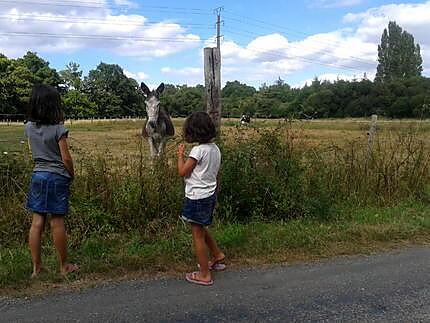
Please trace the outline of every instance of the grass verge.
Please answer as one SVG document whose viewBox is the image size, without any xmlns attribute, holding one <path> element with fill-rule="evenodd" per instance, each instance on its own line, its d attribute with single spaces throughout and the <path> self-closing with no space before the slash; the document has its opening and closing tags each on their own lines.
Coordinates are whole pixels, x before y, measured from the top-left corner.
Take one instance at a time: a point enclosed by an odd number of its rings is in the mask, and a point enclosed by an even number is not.
<svg viewBox="0 0 430 323">
<path fill-rule="evenodd" d="M 216 238 L 228 256 L 228 262 L 231 267 L 311 261 L 334 256 L 358 254 L 365 253 L 413 244 L 430 244 L 430 205 L 411 203 L 388 208 L 351 208 L 347 206 L 338 209 L 335 216 L 326 221 L 302 218 L 294 220 L 270 222 L 253 221 L 247 224 L 217 224 L 212 228 Z M 30 280 L 31 264 L 29 252 L 24 244 L 6 248 L 0 250 L 0 295 L 25 295 L 59 288 L 86 287 L 103 280 L 139 278 L 149 275 L 175 275 L 195 268 L 195 262 L 191 248 L 191 238 L 188 228 L 180 223 L 168 236 L 161 233 L 152 239 L 136 234 L 93 235 L 81 243 L 77 248 L 70 250 L 70 260 L 78 262 L 82 268 L 80 272 L 64 279 L 58 274 L 55 252 L 47 236 L 43 248 L 43 261 L 45 270 L 37 280 Z"/>
</svg>

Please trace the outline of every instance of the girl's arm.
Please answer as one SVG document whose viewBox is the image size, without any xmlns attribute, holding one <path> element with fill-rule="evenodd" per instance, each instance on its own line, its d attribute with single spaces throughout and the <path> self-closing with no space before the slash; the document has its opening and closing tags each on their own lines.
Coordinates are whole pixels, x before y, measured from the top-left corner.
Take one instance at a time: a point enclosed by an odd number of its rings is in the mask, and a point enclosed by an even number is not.
<svg viewBox="0 0 430 323">
<path fill-rule="evenodd" d="M 197 161 L 193 158 L 188 158 L 185 162 L 185 156 L 184 158 L 185 152 L 185 146 L 181 143 L 178 148 L 178 172 L 181 177 L 189 177 L 191 174 L 197 163 Z"/>
<path fill-rule="evenodd" d="M 74 177 L 74 170 L 73 161 L 69 151 L 68 145 L 66 137 L 62 137 L 58 142 L 61 154 L 62 160 L 66 169 L 71 176 L 73 179 Z"/>
</svg>

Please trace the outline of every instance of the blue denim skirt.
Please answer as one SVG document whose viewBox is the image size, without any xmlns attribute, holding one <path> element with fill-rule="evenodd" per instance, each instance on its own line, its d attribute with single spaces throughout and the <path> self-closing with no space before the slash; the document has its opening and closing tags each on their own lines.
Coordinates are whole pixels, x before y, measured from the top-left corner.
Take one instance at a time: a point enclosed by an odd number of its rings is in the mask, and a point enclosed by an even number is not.
<svg viewBox="0 0 430 323">
<path fill-rule="evenodd" d="M 68 213 L 71 179 L 68 178 L 61 175 L 50 172 L 45 172 L 35 171 L 32 176 L 27 202 L 27 207 L 30 211 L 41 214 L 45 214 L 64 215 Z"/>
<path fill-rule="evenodd" d="M 185 197 L 181 218 L 186 221 L 191 223 L 195 223 L 204 226 L 208 226 L 212 224 L 213 218 L 213 213 L 216 203 L 216 194 L 214 194 L 208 198 L 193 200 Z"/>
</svg>

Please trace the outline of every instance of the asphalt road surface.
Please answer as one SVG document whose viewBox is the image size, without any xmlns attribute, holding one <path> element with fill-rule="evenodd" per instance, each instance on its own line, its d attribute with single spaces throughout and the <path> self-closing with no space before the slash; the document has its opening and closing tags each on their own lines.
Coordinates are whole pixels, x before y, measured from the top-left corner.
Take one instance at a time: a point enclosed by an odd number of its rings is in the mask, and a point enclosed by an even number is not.
<svg viewBox="0 0 430 323">
<path fill-rule="evenodd" d="M 269 268 L 247 269 L 217 273 L 215 277 L 215 285 L 211 287 L 196 286 L 179 279 L 168 279 L 125 282 L 109 284 L 79 292 L 65 292 L 27 299 L 0 298 L 0 322 L 239 322 L 381 322 L 430 322 L 430 247 L 415 247 L 404 250 L 369 256 L 361 256 L 328 260 L 319 263 L 281 266 Z"/>
</svg>

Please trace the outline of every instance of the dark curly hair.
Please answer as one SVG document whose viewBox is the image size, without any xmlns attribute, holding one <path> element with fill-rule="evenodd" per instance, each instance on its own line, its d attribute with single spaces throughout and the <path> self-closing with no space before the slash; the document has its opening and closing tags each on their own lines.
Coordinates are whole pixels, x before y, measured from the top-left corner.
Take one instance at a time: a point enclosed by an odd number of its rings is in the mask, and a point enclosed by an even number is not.
<svg viewBox="0 0 430 323">
<path fill-rule="evenodd" d="M 64 118 L 62 110 L 62 103 L 60 95 L 56 88 L 48 85 L 39 84 L 34 86 L 32 92 L 29 102 L 27 114 L 27 120 L 40 124 L 45 125 L 52 125 L 60 123 L 64 121 Z"/>
<path fill-rule="evenodd" d="M 217 136 L 217 132 L 214 124 L 212 120 L 209 115 L 205 112 L 194 112 L 186 119 L 183 128 L 183 136 L 185 141 L 189 143 L 197 142 L 201 144 L 204 143 L 208 143 Z"/>
</svg>

